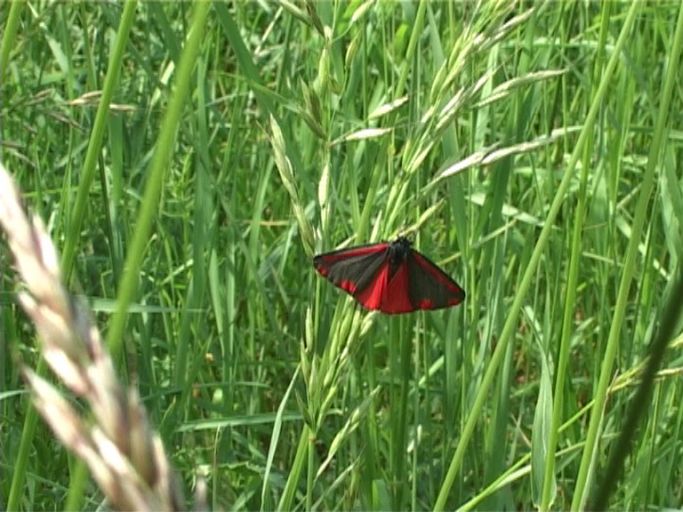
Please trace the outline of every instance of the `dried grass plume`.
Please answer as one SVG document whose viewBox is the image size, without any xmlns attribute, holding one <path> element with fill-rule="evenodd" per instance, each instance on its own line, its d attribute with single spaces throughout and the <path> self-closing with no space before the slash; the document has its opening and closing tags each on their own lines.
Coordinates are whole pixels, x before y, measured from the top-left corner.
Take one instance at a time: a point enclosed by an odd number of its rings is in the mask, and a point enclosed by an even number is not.
<svg viewBox="0 0 683 512">
<path fill-rule="evenodd" d="M 122 510 L 180 510 L 185 508 L 182 496 L 175 482 L 160 439 L 150 428 L 145 411 L 135 390 L 126 390 L 117 379 L 111 358 L 104 349 L 101 337 L 88 312 L 74 301 L 61 282 L 57 252 L 40 219 L 28 217 L 20 199 L 19 191 L 5 168 L 0 163 L 0 225 L 5 232 L 16 268 L 26 288 L 19 292 L 19 302 L 35 325 L 40 338 L 44 358 L 56 376 L 76 395 L 89 405 L 93 417 L 86 421 L 57 389 L 30 369 L 24 368 L 23 372 L 31 389 L 35 406 L 61 442 L 87 464 L 93 477 L 107 498 L 111 507 Z"/>
</svg>

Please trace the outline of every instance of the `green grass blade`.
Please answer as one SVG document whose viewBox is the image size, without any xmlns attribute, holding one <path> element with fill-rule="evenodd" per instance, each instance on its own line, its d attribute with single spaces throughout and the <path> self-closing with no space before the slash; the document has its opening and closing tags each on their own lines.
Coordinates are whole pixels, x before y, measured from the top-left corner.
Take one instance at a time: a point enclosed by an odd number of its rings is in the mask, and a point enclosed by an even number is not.
<svg viewBox="0 0 683 512">
<path fill-rule="evenodd" d="M 174 92 L 163 120 L 153 159 L 151 163 L 133 237 L 127 253 L 123 276 L 117 295 L 117 309 L 111 319 L 107 337 L 107 343 L 115 360 L 120 360 L 123 346 L 123 337 L 129 306 L 134 298 L 138 288 L 140 266 L 143 259 L 157 209 L 166 171 L 173 149 L 173 144 L 188 92 L 192 73 L 204 34 L 204 27 L 211 4 L 207 2 L 198 2 L 195 6 L 188 38 L 179 63 L 175 80 Z"/>
<path fill-rule="evenodd" d="M 614 376 L 612 372 L 629 297 L 631 283 L 635 276 L 635 264 L 644 225 L 659 162 L 660 151 L 666 139 L 665 132 L 673 89 L 678 79 L 678 58 L 683 40 L 683 8 L 680 9 L 673 49 L 662 87 L 658 113 L 644 177 L 641 185 L 629 242 L 625 258 L 613 317 L 605 351 L 600 370 L 600 376 L 595 393 L 595 400 L 574 492 L 572 503 L 572 509 L 584 508 L 587 497 L 589 485 L 588 476 L 591 471 L 595 452 L 598 448 L 598 440 L 600 427 L 604 420 L 603 416 L 610 382 Z M 607 493 L 603 495 L 606 501 Z"/>
<path fill-rule="evenodd" d="M 593 101 L 570 161 L 567 165 L 564 176 L 558 188 L 529 262 L 511 307 L 498 343 L 489 363 L 472 407 L 435 503 L 434 509 L 440 511 L 445 509 L 448 496 L 462 463 L 464 455 L 499 365 L 511 340 L 526 293 L 534 277 L 538 263 L 547 243 L 554 221 L 564 200 L 574 169 L 583 149 L 588 132 L 587 126 L 593 123 L 601 106 L 602 101 L 609 87 L 609 81 L 616 67 L 621 49 L 625 44 L 637 10 L 637 4 L 633 4 L 630 8 L 612 56 L 602 76 L 602 81 Z"/>
<path fill-rule="evenodd" d="M 16 40 L 16 34 L 19 27 L 20 15 L 25 4 L 26 3 L 20 0 L 10 2 L 10 6 L 9 13 L 0 45 L 0 83 L 4 83 L 7 67 L 9 64 L 9 59 L 10 53 Z"/>
<path fill-rule="evenodd" d="M 68 225 L 68 230 L 62 255 L 62 271 L 64 275 L 65 282 L 69 283 L 82 224 L 85 218 L 85 213 L 91 185 L 95 175 L 97 161 L 100 156 L 102 142 L 110 113 L 110 106 L 123 64 L 124 54 L 128 42 L 129 34 L 133 24 L 137 4 L 137 0 L 127 0 L 124 5 L 115 44 L 112 52 L 99 103 L 79 183 L 76 199 Z"/>
<path fill-rule="evenodd" d="M 592 147 L 586 146 L 584 153 L 579 191 L 572 235 L 570 259 L 567 281 L 559 355 L 555 375 L 555 384 L 552 423 L 550 430 L 545 463 L 545 472 L 541 499 L 539 506 L 540 510 L 545 511 L 551 507 L 556 493 L 555 456 L 558 439 L 558 433 L 562 420 L 567 371 L 569 360 L 573 318 L 575 313 L 575 305 L 579 272 L 581 241 L 586 213 L 587 195 L 587 181 L 589 176 L 590 160 L 593 154 Z M 599 51 L 596 59 L 594 77 L 596 83 L 603 65 L 605 41 L 608 33 L 611 3 L 607 2 L 603 7 Z M 590 125 L 588 138 L 592 139 L 594 131 L 594 125 Z"/>
<path fill-rule="evenodd" d="M 261 492 L 261 506 L 260 510 L 265 510 L 271 507 L 268 495 L 270 477 L 273 461 L 280 437 L 282 426 L 282 416 L 285 411 L 285 407 L 289 399 L 289 397 L 299 374 L 299 368 L 292 377 L 290 384 L 287 389 L 278 408 L 275 418 L 270 445 L 263 478 L 263 484 Z"/>
</svg>

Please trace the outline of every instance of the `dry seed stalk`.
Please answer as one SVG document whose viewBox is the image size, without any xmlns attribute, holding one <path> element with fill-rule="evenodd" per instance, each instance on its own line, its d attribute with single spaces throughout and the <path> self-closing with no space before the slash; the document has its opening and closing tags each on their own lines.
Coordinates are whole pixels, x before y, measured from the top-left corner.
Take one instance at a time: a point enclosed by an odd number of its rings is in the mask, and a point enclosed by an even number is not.
<svg viewBox="0 0 683 512">
<path fill-rule="evenodd" d="M 39 218 L 29 219 L 21 203 L 19 191 L 4 167 L 0 163 L 0 225 L 5 231 L 17 270 L 25 284 L 25 290 L 19 293 L 19 301 L 38 331 L 45 360 L 56 375 L 71 391 L 89 404 L 93 418 L 93 422 L 86 422 L 55 387 L 26 367 L 23 372 L 32 391 L 35 406 L 61 442 L 87 463 L 94 478 L 114 508 L 125 510 L 179 510 L 184 508 L 182 496 L 175 482 L 160 439 L 150 428 L 145 411 L 135 390 L 126 391 L 117 379 L 112 360 L 104 349 L 99 331 L 92 322 L 90 314 L 74 301 L 61 283 L 57 253 Z"/>
</svg>

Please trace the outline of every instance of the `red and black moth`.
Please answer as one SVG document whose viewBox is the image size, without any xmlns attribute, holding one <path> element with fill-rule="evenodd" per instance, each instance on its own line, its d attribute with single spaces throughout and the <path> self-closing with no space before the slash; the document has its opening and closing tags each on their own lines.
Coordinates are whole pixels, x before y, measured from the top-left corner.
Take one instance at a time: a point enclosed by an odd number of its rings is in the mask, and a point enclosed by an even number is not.
<svg viewBox="0 0 683 512">
<path fill-rule="evenodd" d="M 317 271 L 338 287 L 352 295 L 361 305 L 370 310 L 377 310 L 389 314 L 407 313 L 419 310 L 434 310 L 458 305 L 465 299 L 465 292 L 453 279 L 425 256 L 411 248 L 411 243 L 406 237 L 400 237 L 395 241 L 358 246 L 326 253 L 315 256 L 313 262 Z"/>
</svg>

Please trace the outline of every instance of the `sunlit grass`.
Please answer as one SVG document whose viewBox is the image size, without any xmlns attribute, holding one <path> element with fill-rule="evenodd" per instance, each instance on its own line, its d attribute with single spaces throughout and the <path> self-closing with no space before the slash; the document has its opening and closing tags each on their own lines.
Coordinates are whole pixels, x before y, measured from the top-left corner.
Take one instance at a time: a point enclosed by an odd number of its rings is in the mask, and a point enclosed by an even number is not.
<svg viewBox="0 0 683 512">
<path fill-rule="evenodd" d="M 199 476 L 207 480 L 209 505 L 226 509 L 511 509 L 580 507 L 603 485 L 608 454 L 622 428 L 662 314 L 679 259 L 683 221 L 680 164 L 681 99 L 678 90 L 678 3 L 516 3 L 425 2 L 213 3 L 205 22 L 190 3 L 127 3 L 131 18 L 116 4 L 13 4 L 0 12 L 0 159 L 22 187 L 28 206 L 44 219 L 60 251 L 71 290 L 87 297 L 128 382 L 136 386 L 190 497 Z M 2 250 L 2 378 L 3 494 L 10 509 L 94 508 L 104 498 L 31 411 L 15 359 L 38 367 L 32 332 L 16 305 L 12 273 Z M 311 255 L 345 245 L 392 239 L 403 233 L 465 287 L 468 299 L 456 309 L 394 317 L 365 312 L 314 273 Z M 683 506 L 681 375 L 683 367 L 679 338 L 665 358 L 609 506 L 616 509 Z M 201 36 L 193 48 L 189 29 L 194 21 Z"/>
</svg>

